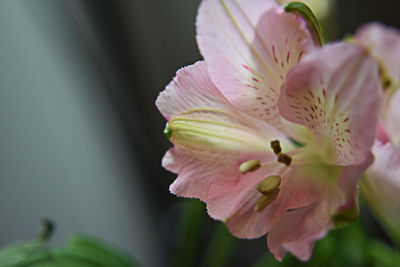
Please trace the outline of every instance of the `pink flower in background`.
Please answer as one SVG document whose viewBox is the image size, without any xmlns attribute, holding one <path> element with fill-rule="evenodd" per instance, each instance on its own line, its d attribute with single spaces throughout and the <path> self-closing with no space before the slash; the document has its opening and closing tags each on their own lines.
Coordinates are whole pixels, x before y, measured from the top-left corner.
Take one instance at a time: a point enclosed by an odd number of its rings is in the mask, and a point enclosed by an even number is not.
<svg viewBox="0 0 400 267">
<path fill-rule="evenodd" d="M 400 242 L 400 139 L 400 37 L 400 33 L 395 30 L 376 23 L 372 23 L 361 28 L 355 38 L 367 46 L 380 63 L 381 74 L 383 86 L 383 102 L 381 106 L 380 119 L 377 131 L 377 138 L 373 147 L 373 152 L 375 156 L 375 161 L 372 166 L 368 169 L 361 185 L 362 193 L 367 202 L 391 235 Z"/>
<path fill-rule="evenodd" d="M 369 48 L 371 52 L 376 58 L 379 61 L 382 75 L 385 89 L 389 87 L 393 90 L 400 88 L 400 36 L 398 31 L 396 30 L 377 23 L 370 23 L 359 29 L 355 37 L 358 40 Z"/>
<path fill-rule="evenodd" d="M 174 146 L 163 157 L 163 167 L 179 175 L 170 188 L 171 192 L 180 196 L 198 198 L 205 202 L 210 216 L 219 220 L 223 220 L 234 235 L 243 238 L 256 238 L 268 233 L 268 247 L 279 261 L 289 251 L 304 261 L 311 256 L 315 241 L 323 236 L 336 223 L 354 218 L 357 214 L 357 188 L 358 180 L 371 161 L 370 149 L 376 133 L 364 129 L 375 129 L 379 106 L 379 80 L 376 62 L 363 47 L 354 44 L 342 43 L 315 48 L 303 20 L 291 14 L 287 14 L 272 1 L 216 0 L 203 0 L 197 20 L 198 42 L 205 61 L 179 70 L 175 78 L 158 97 L 156 106 L 168 121 L 166 132 Z M 297 147 L 290 138 L 303 142 L 303 147 Z"/>
</svg>

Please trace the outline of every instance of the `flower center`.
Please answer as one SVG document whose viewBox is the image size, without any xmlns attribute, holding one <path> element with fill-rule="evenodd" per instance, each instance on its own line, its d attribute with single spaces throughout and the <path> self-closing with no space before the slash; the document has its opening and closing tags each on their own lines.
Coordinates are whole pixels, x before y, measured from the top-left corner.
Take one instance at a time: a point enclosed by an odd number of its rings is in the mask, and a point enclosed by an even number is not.
<svg viewBox="0 0 400 267">
<path fill-rule="evenodd" d="M 270 142 L 271 147 L 274 153 L 278 156 L 277 158 L 278 162 L 284 163 L 286 166 L 290 166 L 292 159 L 290 156 L 284 153 L 281 153 L 282 149 L 280 145 L 280 141 L 278 140 L 274 140 Z"/>
<path fill-rule="evenodd" d="M 283 163 L 286 167 L 281 169 L 278 175 L 273 175 L 268 177 L 257 185 L 257 191 L 263 195 L 257 200 L 257 202 L 254 207 L 254 211 L 258 212 L 263 210 L 265 208 L 275 200 L 279 194 L 280 190 L 281 176 L 288 168 L 292 162 L 292 158 L 288 155 L 284 153 L 282 153 L 282 149 L 279 140 L 274 140 L 270 142 L 272 150 L 277 157 L 277 161 Z M 258 162 L 258 168 L 262 165 Z"/>
</svg>

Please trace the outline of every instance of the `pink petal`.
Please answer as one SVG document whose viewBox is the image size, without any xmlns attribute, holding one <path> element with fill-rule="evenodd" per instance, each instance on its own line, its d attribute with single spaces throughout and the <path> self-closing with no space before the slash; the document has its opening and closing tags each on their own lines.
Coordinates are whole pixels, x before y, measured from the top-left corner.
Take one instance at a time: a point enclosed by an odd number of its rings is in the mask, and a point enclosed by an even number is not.
<svg viewBox="0 0 400 267">
<path fill-rule="evenodd" d="M 287 73 L 293 65 L 297 64 L 302 55 L 313 46 L 311 36 L 305 28 L 305 22 L 293 15 L 286 13 L 272 1 L 264 0 L 242 0 L 238 1 L 230 0 L 204 0 L 200 8 L 197 20 L 197 40 L 202 54 L 206 61 L 211 78 L 227 99 L 237 107 L 250 115 L 268 122 L 281 129 L 287 124 L 279 115 L 277 108 L 277 102 L 281 85 Z"/>
<path fill-rule="evenodd" d="M 208 189 L 210 185 L 219 172 L 227 168 L 230 168 L 234 161 L 232 158 L 232 162 L 227 161 L 223 162 L 219 161 L 209 161 L 200 158 L 196 155 L 177 148 L 171 148 L 166 154 L 163 159 L 162 166 L 167 169 L 175 173 L 179 174 L 176 180 L 171 184 L 170 189 L 171 193 L 184 197 L 197 198 L 203 201 L 206 201 Z"/>
<path fill-rule="evenodd" d="M 390 141 L 390 137 L 384 124 L 381 118 L 378 119 L 376 134 L 376 139 L 383 143 Z"/>
<path fill-rule="evenodd" d="M 373 152 L 375 156 L 375 161 L 371 167 L 367 170 L 366 174 L 361 183 L 361 192 L 363 197 L 376 215 L 383 222 L 385 226 L 390 227 L 397 231 L 400 224 L 400 149 L 391 143 L 382 144 L 378 140 L 373 147 Z"/>
<path fill-rule="evenodd" d="M 277 260 L 281 261 L 287 252 L 289 251 L 301 260 L 306 261 L 311 257 L 313 248 L 316 240 L 323 237 L 328 229 L 332 227 L 332 223 L 324 217 L 322 217 L 323 221 L 318 218 L 318 213 L 325 213 L 324 207 L 317 204 L 319 203 L 315 203 L 304 208 L 292 211 L 285 214 L 281 221 L 269 234 L 267 239 L 269 248 Z M 318 222 L 314 219 L 315 216 Z"/>
<path fill-rule="evenodd" d="M 364 26 L 357 31 L 356 38 L 363 43 L 367 45 L 373 54 L 380 62 L 383 66 L 384 70 L 390 77 L 392 81 L 392 84 L 397 85 L 396 90 L 400 83 L 400 33 L 394 28 L 390 28 L 378 23 L 371 23 Z"/>
<path fill-rule="evenodd" d="M 393 187 L 398 192 L 400 192 L 400 149 L 391 143 L 382 144 L 378 140 L 374 145 L 372 150 L 375 156 L 375 160 L 373 164 L 367 171 L 367 175 L 376 181 L 377 185 L 380 183 L 388 189 Z M 392 199 L 395 200 L 395 198 Z"/>
<path fill-rule="evenodd" d="M 239 209 L 256 193 L 258 193 L 256 189 L 258 183 L 260 182 L 270 175 L 276 174 L 283 166 L 283 164 L 277 162 L 274 155 L 264 155 L 263 158 L 257 157 L 262 162 L 272 162 L 265 166 L 264 166 L 255 171 L 244 174 L 239 171 L 239 167 L 240 163 L 246 160 L 240 160 L 236 166 L 226 170 L 217 177 L 212 184 L 208 193 L 207 200 L 207 209 L 210 216 L 219 220 L 223 220 L 229 217 Z M 253 159 L 256 157 L 249 157 L 248 159 Z"/>
<path fill-rule="evenodd" d="M 204 62 L 200 61 L 190 66 L 182 68 L 176 72 L 176 77 L 167 86 L 165 90 L 161 92 L 156 101 L 156 106 L 167 120 L 170 120 L 174 115 L 201 107 L 220 109 L 231 109 L 230 105 L 223 95 L 219 92 L 211 81 L 207 72 L 207 69 Z"/>
<path fill-rule="evenodd" d="M 354 210 L 358 210 L 358 193 L 359 181 L 366 170 L 372 164 L 374 160 L 374 156 L 370 152 L 366 160 L 362 164 L 349 166 L 341 167 L 340 172 L 341 170 L 338 180 L 338 188 L 344 195 L 344 202 L 340 205 L 336 211 L 337 213 L 352 209 Z"/>
<path fill-rule="evenodd" d="M 281 96 L 279 100 L 279 108 L 283 117 L 292 122 L 302 124 L 308 127 L 314 135 L 314 141 L 318 147 L 324 147 L 326 151 L 333 147 L 334 153 L 327 162 L 342 165 L 360 164 L 367 158 L 376 132 L 367 129 L 376 129 L 379 105 L 379 92 L 380 84 L 377 73 L 378 68 L 376 63 L 362 47 L 348 43 L 331 44 L 307 54 L 302 62 L 291 70 L 283 87 Z"/>
<path fill-rule="evenodd" d="M 317 196 L 318 200 L 312 204 L 306 207 L 286 212 L 281 219 L 272 230 L 268 233 L 268 247 L 277 260 L 281 261 L 288 250 L 301 260 L 306 261 L 311 257 L 313 248 L 316 241 L 324 236 L 328 230 L 333 227 L 332 216 L 339 212 L 349 209 L 357 209 L 358 205 L 357 200 L 358 195 L 357 184 L 362 174 L 371 162 L 371 156 L 369 160 L 360 165 L 340 167 L 334 167 L 332 166 L 326 169 L 327 165 L 321 169 L 322 173 L 316 172 L 317 168 L 310 166 L 306 167 L 306 177 L 303 177 L 303 183 L 308 184 L 311 189 Z M 327 172 L 334 177 L 325 176 L 325 182 L 320 174 Z M 296 179 L 301 177 L 301 171 L 298 171 Z M 333 168 L 336 168 L 336 171 L 329 170 Z"/>
<path fill-rule="evenodd" d="M 391 140 L 396 146 L 400 147 L 400 89 L 398 89 L 391 98 L 386 114 L 385 125 Z"/>
<path fill-rule="evenodd" d="M 156 104 L 164 116 L 168 119 L 171 133 L 171 140 L 174 144 L 174 148 L 167 153 L 163 160 L 163 166 L 172 171 L 179 174 L 177 179 L 170 187 L 171 192 L 184 197 L 195 197 L 205 201 L 210 184 L 219 174 L 227 169 L 234 168 L 238 169 L 238 165 L 254 157 L 273 155 L 268 143 L 275 138 L 281 140 L 284 149 L 291 149 L 289 142 L 282 134 L 268 124 L 241 113 L 232 106 L 213 85 L 208 76 L 204 62 L 199 62 L 192 66 L 179 70 L 176 77 L 158 97 Z M 236 177 L 224 177 L 229 180 Z"/>
<path fill-rule="evenodd" d="M 294 209 L 306 206 L 316 201 L 316 194 L 302 178 L 293 176 L 293 169 L 282 176 L 282 181 L 280 187 L 280 192 L 277 198 L 269 205 L 261 211 L 255 211 L 254 208 L 258 199 L 262 196 L 256 189 L 256 185 L 270 175 L 277 175 L 279 166 L 270 165 L 270 167 L 263 170 L 253 176 L 249 176 L 246 178 L 248 182 L 244 185 L 240 184 L 228 186 L 228 183 L 220 184 L 220 188 L 225 186 L 232 191 L 225 192 L 234 204 L 236 211 L 228 217 L 226 224 L 233 235 L 242 238 L 257 238 L 267 233 L 280 219 L 288 209 Z M 246 192 L 245 197 L 235 195 L 235 191 L 230 188 L 233 187 L 238 191 L 242 190 Z M 222 203 L 221 207 L 225 207 L 225 209 L 229 209 L 229 202 L 227 203 Z M 214 184 L 211 188 L 213 190 Z"/>
</svg>

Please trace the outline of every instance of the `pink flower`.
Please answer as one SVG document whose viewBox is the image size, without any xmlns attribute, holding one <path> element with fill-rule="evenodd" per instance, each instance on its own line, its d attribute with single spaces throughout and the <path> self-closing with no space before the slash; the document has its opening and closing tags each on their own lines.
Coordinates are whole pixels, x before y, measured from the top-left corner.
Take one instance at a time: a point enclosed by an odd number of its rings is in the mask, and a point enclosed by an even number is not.
<svg viewBox="0 0 400 267">
<path fill-rule="evenodd" d="M 205 202 L 210 216 L 224 221 L 234 235 L 243 238 L 256 238 L 268 233 L 268 246 L 277 259 L 281 260 L 288 250 L 304 261 L 310 258 L 315 242 L 337 223 L 351 219 L 357 215 L 357 186 L 359 177 L 371 162 L 370 148 L 376 133 L 364 129 L 375 129 L 379 105 L 378 87 L 379 83 L 376 63 L 361 46 L 347 43 L 328 45 L 321 49 L 314 48 L 304 23 L 300 18 L 285 13 L 273 1 L 215 0 L 204 0 L 200 8 L 197 23 L 199 47 L 206 61 L 179 70 L 175 78 L 158 97 L 156 106 L 168 121 L 166 132 L 174 146 L 163 157 L 163 167 L 179 175 L 170 188 L 171 192 L 180 196 L 198 198 Z M 297 147 L 290 138 L 303 142 L 303 147 Z"/>
<path fill-rule="evenodd" d="M 400 34 L 395 30 L 376 23 L 372 23 L 363 27 L 357 33 L 356 38 L 368 47 L 380 63 L 381 77 L 383 85 L 383 89 L 382 93 L 383 97 L 380 114 L 380 119 L 377 130 L 377 138 L 373 147 L 373 152 L 375 156 L 375 162 L 368 170 L 361 184 L 361 192 L 369 205 L 393 238 L 400 242 L 400 139 L 400 44 Z"/>
</svg>

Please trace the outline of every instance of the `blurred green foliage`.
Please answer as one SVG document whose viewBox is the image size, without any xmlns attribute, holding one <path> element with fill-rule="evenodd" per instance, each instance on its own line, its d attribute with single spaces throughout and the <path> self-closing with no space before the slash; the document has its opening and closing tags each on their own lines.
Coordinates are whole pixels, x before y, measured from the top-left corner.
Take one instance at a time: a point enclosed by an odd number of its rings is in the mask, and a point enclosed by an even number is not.
<svg viewBox="0 0 400 267">
<path fill-rule="evenodd" d="M 57 266 L 96 267 L 132 267 L 141 266 L 138 262 L 114 247 L 96 238 L 85 235 L 71 235 L 63 246 L 53 248 L 46 246 L 48 240 L 53 230 L 53 226 L 49 221 L 45 221 L 42 233 L 35 239 L 28 241 L 18 241 L 0 250 L 0 267 L 53 267 Z M 289 266 L 315 266 L 342 267 L 346 266 L 361 267 L 400 267 L 400 250 L 374 238 L 367 232 L 360 220 L 343 227 L 340 227 L 330 231 L 325 238 L 317 242 L 311 259 L 307 262 L 302 262 L 288 253 L 282 262 L 277 262 L 265 246 L 265 253 L 254 263 L 249 262 L 248 266 L 258 267 Z M 191 199 L 186 202 L 181 218 L 179 229 L 179 245 L 176 249 L 175 257 L 172 267 L 191 266 L 212 267 L 235 266 L 235 260 L 242 255 L 239 244 L 240 240 L 232 236 L 226 226 L 222 223 L 217 224 L 203 252 L 200 238 L 204 230 L 206 212 L 204 204 L 197 200 Z"/>
<path fill-rule="evenodd" d="M 361 222 L 357 221 L 344 227 L 338 228 L 330 231 L 325 238 L 317 242 L 311 259 L 307 262 L 302 262 L 293 256 L 288 254 L 281 263 L 275 260 L 270 253 L 266 253 L 253 267 L 259 267 L 266 266 L 270 267 L 277 266 L 315 266 L 342 267 L 346 266 L 359 267 L 377 266 L 400 267 L 400 253 L 393 248 L 381 242 L 370 237 L 364 228 Z"/>
<path fill-rule="evenodd" d="M 204 222 L 205 209 L 204 205 L 198 200 L 194 199 L 190 199 L 186 201 L 184 209 L 182 215 L 180 219 L 178 237 L 179 246 L 177 248 L 175 254 L 174 266 L 179 267 L 191 266 L 195 266 L 195 255 L 198 248 L 199 238 L 202 228 L 203 220 Z"/>
<path fill-rule="evenodd" d="M 312 258 L 307 262 L 301 262 L 295 257 L 288 253 L 282 262 L 276 261 L 265 244 L 265 253 L 254 263 L 249 262 L 247 266 L 260 267 L 268 267 L 281 266 L 285 267 L 300 266 L 308 266 L 315 267 L 319 266 L 336 267 L 352 266 L 353 267 L 400 267 L 400 250 L 374 238 L 369 234 L 360 220 L 354 222 L 330 231 L 325 238 L 318 241 L 315 246 Z M 192 199 L 187 201 L 181 220 L 182 224 L 180 230 L 180 241 L 182 245 L 178 247 L 175 263 L 180 263 L 172 266 L 200 266 L 205 267 L 238 266 L 235 261 L 238 257 L 245 256 L 239 249 L 238 243 L 241 241 L 231 235 L 226 227 L 223 223 L 219 223 L 212 234 L 207 248 L 204 252 L 199 250 L 198 238 L 201 232 L 204 231 L 203 218 L 206 214 L 205 205 L 197 200 Z M 197 262 L 196 259 L 202 259 Z"/>
<path fill-rule="evenodd" d="M 68 267 L 133 267 L 140 266 L 138 263 L 114 247 L 96 238 L 84 235 L 71 235 L 63 246 L 54 248 L 50 248 L 46 246 L 49 237 L 53 229 L 52 225 L 49 221 L 45 221 L 44 225 L 44 229 L 42 233 L 38 238 L 28 241 L 18 241 L 4 248 L 0 252 L 0 266 L 5 267 Z"/>
</svg>

